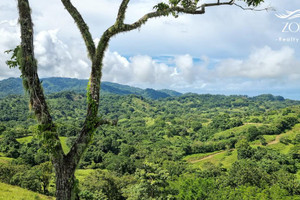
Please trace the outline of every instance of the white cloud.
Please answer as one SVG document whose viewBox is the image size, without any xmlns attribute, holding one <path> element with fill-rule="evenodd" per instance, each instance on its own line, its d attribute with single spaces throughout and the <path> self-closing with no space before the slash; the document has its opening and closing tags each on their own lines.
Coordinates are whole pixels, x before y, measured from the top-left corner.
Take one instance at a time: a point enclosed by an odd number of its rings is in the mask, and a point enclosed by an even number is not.
<svg viewBox="0 0 300 200">
<path fill-rule="evenodd" d="M 255 79 L 293 79 L 297 78 L 300 74 L 300 61 L 296 59 L 295 52 L 293 48 L 287 47 L 283 47 L 278 50 L 274 50 L 267 46 L 260 49 L 255 49 L 249 57 L 245 60 L 241 60 L 229 59 L 222 61 L 219 65 L 216 70 L 219 77 L 235 77 Z"/>
<path fill-rule="evenodd" d="M 0 38 L 5 38 L 5 40 L 1 39 L 0 40 L 0 79 L 11 77 L 21 76 L 18 70 L 19 69 L 9 69 L 5 62 L 10 59 L 10 55 L 3 53 L 6 51 L 15 48 L 18 44 L 20 39 L 18 27 L 12 26 L 15 20 L 10 20 L 12 21 L 2 21 L 1 25 L 0 26 Z"/>
<path fill-rule="evenodd" d="M 174 64 L 168 65 L 160 62 L 146 55 L 140 55 L 131 57 L 127 59 L 123 57 L 116 52 L 107 51 L 104 61 L 104 69 L 103 80 L 116 82 L 144 87 L 165 88 L 186 88 L 192 86 L 198 88 L 202 88 L 205 86 L 201 77 L 207 76 L 207 70 L 205 65 L 195 65 L 191 56 L 187 54 L 173 57 L 169 62 Z"/>
<path fill-rule="evenodd" d="M 153 59 L 152 58 L 148 56 L 136 56 L 132 58 L 131 59 L 131 66 L 133 71 L 133 75 L 137 78 L 134 79 L 137 81 L 144 82 L 148 84 L 155 82 L 155 74 L 157 67 L 155 62 L 151 60 Z"/>
<path fill-rule="evenodd" d="M 36 35 L 34 44 L 35 48 L 36 57 L 38 61 L 39 65 L 39 74 L 43 77 L 49 77 L 53 76 L 58 77 L 66 77 L 83 78 L 87 78 L 90 70 L 88 69 L 90 68 L 89 63 L 86 57 L 86 53 L 81 53 L 86 51 L 82 49 L 75 46 L 70 47 L 61 40 L 58 37 L 59 30 L 55 30 L 41 31 Z"/>
<path fill-rule="evenodd" d="M 129 78 L 132 72 L 131 71 L 128 60 L 120 55 L 116 52 L 113 52 L 107 51 L 105 55 L 103 63 L 104 63 L 103 70 L 104 75 L 103 76 L 103 80 L 106 81 L 110 81 L 120 83 L 128 83 L 128 82 L 130 78 Z"/>
<path fill-rule="evenodd" d="M 296 57 L 294 50 L 290 47 L 286 47 L 276 50 L 266 46 L 259 49 L 254 49 L 246 59 L 229 59 L 219 60 L 217 64 L 210 62 L 207 57 L 203 57 L 200 63 L 195 63 L 191 55 L 187 54 L 173 57 L 170 65 L 162 64 L 148 56 L 135 56 L 127 59 L 116 53 L 107 52 L 105 59 L 111 62 L 105 62 L 103 80 L 120 82 L 126 84 L 136 85 L 144 87 L 165 88 L 175 89 L 183 91 L 210 92 L 221 92 L 241 93 L 249 91 L 284 90 L 284 88 L 293 88 L 300 83 L 300 62 Z"/>
<path fill-rule="evenodd" d="M 131 57 L 127 59 L 116 52 L 107 51 L 104 59 L 103 80 L 106 81 L 111 81 L 125 84 L 138 85 L 142 87 L 162 87 L 166 86 L 171 83 L 171 74 L 173 73 L 174 69 L 170 67 L 165 64 L 159 63 L 154 60 L 149 56 L 143 55 L 139 55 Z"/>
</svg>

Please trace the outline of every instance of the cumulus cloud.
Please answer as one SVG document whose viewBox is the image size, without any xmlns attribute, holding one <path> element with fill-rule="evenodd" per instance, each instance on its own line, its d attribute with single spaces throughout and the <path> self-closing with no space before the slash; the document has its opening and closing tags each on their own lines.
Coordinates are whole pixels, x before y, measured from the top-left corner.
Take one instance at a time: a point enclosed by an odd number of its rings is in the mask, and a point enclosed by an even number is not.
<svg viewBox="0 0 300 200">
<path fill-rule="evenodd" d="M 127 58 L 123 57 L 119 53 L 107 51 L 105 57 L 104 62 L 104 66 L 103 81 L 111 81 L 125 84 L 134 85 L 142 87 L 163 88 L 185 88 L 189 87 L 202 88 L 204 87 L 202 77 L 206 76 L 207 74 L 206 64 L 195 64 L 191 55 L 179 55 L 168 59 L 169 65 L 163 62 L 158 58 L 155 59 L 147 55 L 139 55 Z"/>
<path fill-rule="evenodd" d="M 5 40 L 1 39 L 0 40 L 0 79 L 11 77 L 19 76 L 20 74 L 18 70 L 19 69 L 9 69 L 5 62 L 10 59 L 10 55 L 3 53 L 6 51 L 15 48 L 19 43 L 20 38 L 19 33 L 18 27 L 15 26 L 15 24 L 16 20 L 5 20 L 0 22 L 0 38 L 5 38 Z"/>
<path fill-rule="evenodd" d="M 222 91 L 234 92 L 251 91 L 258 90 L 262 91 L 267 89 L 274 90 L 294 87 L 296 83 L 300 84 L 300 62 L 296 57 L 294 49 L 286 46 L 276 50 L 266 46 L 261 48 L 255 49 L 251 52 L 247 58 L 243 59 L 226 59 L 220 60 L 216 63 L 212 62 L 206 57 L 202 57 L 200 62 L 195 62 L 192 56 L 188 54 L 175 56 L 170 59 L 168 64 L 160 63 L 159 60 L 151 58 L 150 56 L 135 56 L 128 59 L 115 52 L 107 52 L 104 64 L 104 80 L 149 87 L 177 89 L 183 91 L 213 92 L 217 91 L 222 93 Z"/>
<path fill-rule="evenodd" d="M 290 47 L 285 46 L 278 50 L 274 50 L 267 46 L 263 47 L 263 48 L 254 50 L 247 59 L 243 60 L 227 59 L 223 61 L 217 66 L 216 71 L 219 77 L 235 77 L 255 79 L 289 79 L 287 80 L 296 79 L 300 74 L 300 61 L 296 59 L 295 51 Z"/>
<path fill-rule="evenodd" d="M 105 56 L 104 63 L 104 69 L 103 79 L 106 81 L 110 81 L 122 83 L 127 84 L 138 85 L 143 87 L 158 86 L 162 87 L 170 84 L 171 74 L 173 73 L 174 69 L 165 64 L 158 62 L 154 60 L 150 56 L 144 55 L 139 55 L 131 57 L 128 59 L 122 56 L 116 52 L 107 51 Z"/>
<path fill-rule="evenodd" d="M 86 57 L 85 49 L 80 46 L 76 47 L 74 46 L 71 48 L 61 40 L 58 38 L 58 34 L 59 30 L 55 30 L 41 31 L 36 35 L 34 44 L 35 48 L 36 57 L 38 61 L 39 65 L 39 72 L 42 77 L 49 77 L 53 76 L 58 77 L 66 77 L 83 78 L 87 78 L 89 74 L 90 68 L 89 62 Z"/>
</svg>

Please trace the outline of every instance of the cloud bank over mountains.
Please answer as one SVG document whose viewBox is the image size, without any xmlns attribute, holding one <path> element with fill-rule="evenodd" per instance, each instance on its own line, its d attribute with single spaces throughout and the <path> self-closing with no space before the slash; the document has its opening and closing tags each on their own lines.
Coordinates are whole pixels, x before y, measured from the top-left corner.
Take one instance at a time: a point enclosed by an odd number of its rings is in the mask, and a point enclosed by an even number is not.
<svg viewBox="0 0 300 200">
<path fill-rule="evenodd" d="M 123 34 L 112 39 L 111 44 L 105 55 L 103 71 L 103 80 L 142 87 L 150 87 L 158 89 L 167 88 L 186 92 L 240 94 L 279 93 L 294 93 L 300 89 L 300 73 L 299 44 L 283 43 L 276 41 L 277 35 L 281 35 L 282 22 L 278 23 L 274 13 L 251 13 L 227 7 L 214 10 L 200 17 L 182 16 L 178 19 L 166 18 L 159 20 L 153 20 L 139 31 Z M 52 4 L 32 0 L 33 10 L 33 19 L 35 23 L 35 51 L 39 66 L 40 77 L 71 77 L 85 79 L 89 77 L 90 65 L 84 44 L 73 22 L 61 5 L 51 0 Z M 119 1 L 95 1 L 89 0 L 82 5 L 82 1 L 73 1 L 83 13 L 94 35 L 99 37 L 102 31 L 112 23 Z M 4 0 L 0 5 L 0 52 L 13 48 L 18 44 L 20 39 L 14 2 Z M 129 12 L 128 21 L 132 22 L 151 8 L 153 1 L 144 0 L 132 3 Z M 17 69 L 9 69 L 5 64 L 5 60 L 9 59 L 9 55 L 0 53 L 0 79 L 19 76 L 20 74 Z M 275 5 L 281 6 L 283 4 L 275 1 Z M 230 28 L 226 23 L 231 22 Z M 53 17 L 53 11 L 57 13 Z M 54 19 L 49 19 L 50 15 Z"/>
</svg>

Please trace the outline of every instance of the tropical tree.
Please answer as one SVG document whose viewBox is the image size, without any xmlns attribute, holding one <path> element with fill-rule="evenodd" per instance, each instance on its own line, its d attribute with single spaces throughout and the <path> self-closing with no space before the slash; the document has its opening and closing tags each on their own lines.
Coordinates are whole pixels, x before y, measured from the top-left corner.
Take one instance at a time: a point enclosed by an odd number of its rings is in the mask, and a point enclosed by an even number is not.
<svg viewBox="0 0 300 200">
<path fill-rule="evenodd" d="M 112 37 L 120 33 L 138 29 L 150 19 L 155 18 L 172 15 L 177 18 L 180 14 L 188 14 L 197 15 L 205 13 L 206 8 L 215 6 L 232 5 L 241 6 L 235 3 L 235 0 L 231 0 L 223 1 L 217 0 L 213 3 L 204 3 L 199 0 L 171 0 L 162 2 L 154 6 L 154 11 L 146 14 L 132 24 L 128 24 L 124 22 L 127 9 L 130 0 L 122 0 L 120 4 L 115 23 L 103 33 L 99 42 L 95 45 L 93 38 L 86 23 L 78 10 L 75 8 L 70 0 L 61 0 L 62 4 L 72 17 L 77 25 L 87 48 L 89 58 L 92 62 L 90 77 L 87 89 L 87 112 L 85 121 L 70 151 L 66 155 L 63 151 L 58 135 L 57 128 L 50 114 L 43 90 L 37 71 L 37 62 L 34 55 L 33 34 L 33 25 L 31 17 L 31 11 L 28 0 L 18 0 L 19 19 L 21 30 L 21 45 L 14 50 L 11 50 L 13 54 L 12 59 L 6 63 L 11 67 L 19 66 L 22 75 L 23 85 L 29 95 L 31 108 L 34 112 L 38 122 L 41 139 L 44 144 L 49 151 L 56 175 L 56 194 L 57 200 L 67 200 L 75 198 L 75 179 L 74 174 L 77 166 L 83 154 L 92 140 L 93 134 L 98 127 L 104 124 L 110 124 L 111 122 L 98 116 L 98 112 L 100 92 L 100 86 L 102 74 L 103 60 L 105 52 Z M 264 0 L 243 0 L 249 7 L 242 9 L 252 9 L 260 4 Z"/>
</svg>

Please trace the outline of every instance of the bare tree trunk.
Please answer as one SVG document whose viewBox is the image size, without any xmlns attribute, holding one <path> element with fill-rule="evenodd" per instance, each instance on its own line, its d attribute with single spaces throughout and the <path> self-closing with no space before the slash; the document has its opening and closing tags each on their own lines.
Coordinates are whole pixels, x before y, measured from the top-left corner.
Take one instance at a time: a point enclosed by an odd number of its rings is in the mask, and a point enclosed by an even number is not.
<svg viewBox="0 0 300 200">
<path fill-rule="evenodd" d="M 70 164 L 66 163 L 61 163 L 63 164 L 58 164 L 55 170 L 56 174 L 56 200 L 73 200 L 77 199 L 76 189 L 75 176 L 74 177 L 76 166 L 70 166 Z"/>
</svg>

